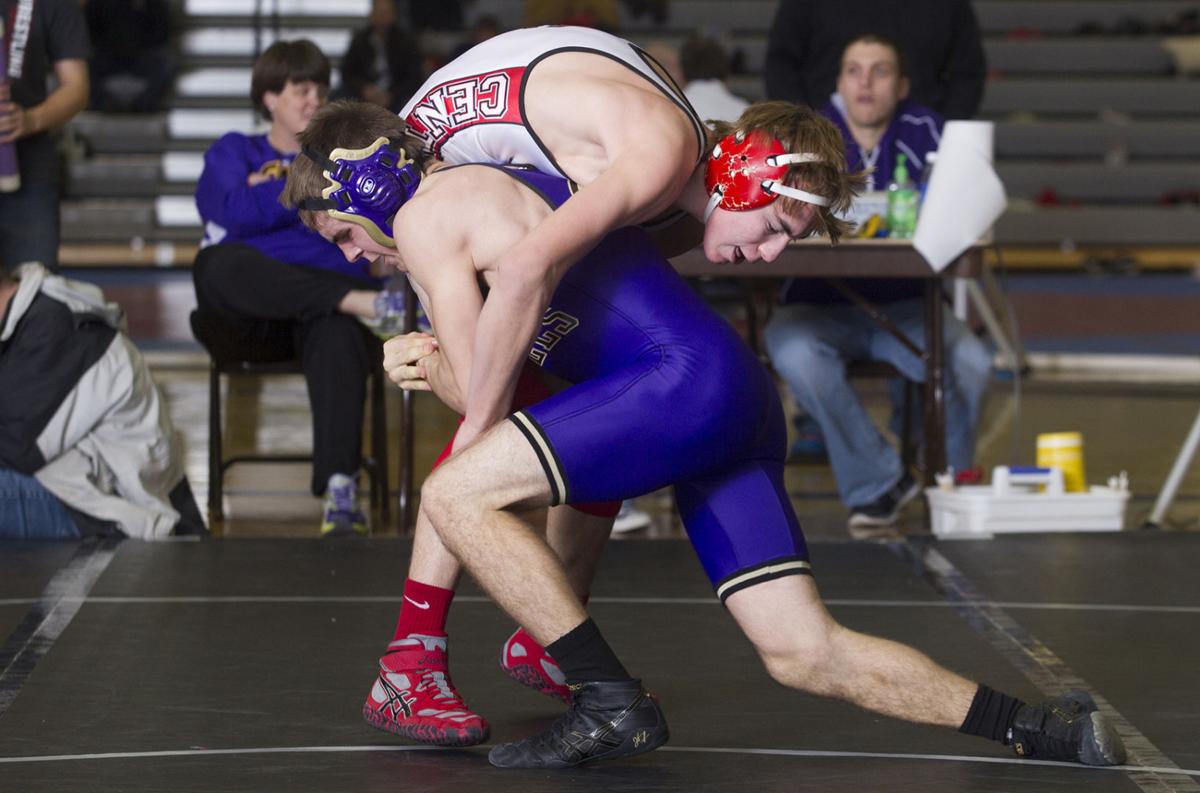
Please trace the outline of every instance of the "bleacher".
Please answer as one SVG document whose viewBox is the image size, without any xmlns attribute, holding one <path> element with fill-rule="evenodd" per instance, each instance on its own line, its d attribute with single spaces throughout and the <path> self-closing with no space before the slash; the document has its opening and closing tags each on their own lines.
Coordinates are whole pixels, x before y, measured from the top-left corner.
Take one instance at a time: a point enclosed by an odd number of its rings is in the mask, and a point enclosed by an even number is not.
<svg viewBox="0 0 1200 793">
<path fill-rule="evenodd" d="M 1148 266 L 1195 267 L 1200 259 L 1200 85 L 1195 65 L 1180 61 L 1199 44 L 1168 29 L 1167 22 L 1200 7 L 1196 0 L 975 0 L 990 69 L 980 117 L 996 121 L 996 167 L 1008 190 L 1011 204 L 995 230 L 1015 265 L 1070 266 L 1089 256 L 1120 255 Z M 181 68 L 172 108 L 153 117 L 83 114 L 71 124 L 75 137 L 84 140 L 89 155 L 74 159 L 64 205 L 63 263 L 189 265 L 201 230 L 191 197 L 204 149 L 225 130 L 252 130 L 259 123 L 246 102 L 254 53 L 277 38 L 312 37 L 337 64 L 353 28 L 365 20 L 370 0 L 177 0 L 187 27 L 181 38 Z M 677 44 L 694 28 L 721 31 L 740 54 L 745 71 L 731 79 L 734 90 L 751 100 L 764 97 L 762 70 L 775 0 L 672 0 L 670 19 L 660 28 L 648 17 L 623 17 L 622 34 L 644 46 L 659 41 Z M 469 15 L 494 14 L 506 29 L 520 25 L 523 0 L 479 0 L 467 6 Z M 433 45 L 454 43 L 457 34 L 432 37 Z"/>
</svg>

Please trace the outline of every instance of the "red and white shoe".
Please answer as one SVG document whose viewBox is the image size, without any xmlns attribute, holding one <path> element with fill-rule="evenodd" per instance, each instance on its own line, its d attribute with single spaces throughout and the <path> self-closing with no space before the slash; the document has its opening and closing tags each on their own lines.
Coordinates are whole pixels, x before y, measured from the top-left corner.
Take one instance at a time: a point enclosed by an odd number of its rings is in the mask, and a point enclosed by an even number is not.
<svg viewBox="0 0 1200 793">
<path fill-rule="evenodd" d="M 393 648 L 400 644 L 400 649 L 389 652 L 380 659 L 380 672 L 363 707 L 363 718 L 374 727 L 418 742 L 446 746 L 467 746 L 480 743 L 487 739 L 489 730 L 487 722 L 479 715 L 471 711 L 454 688 L 449 676 L 446 637 L 413 636 L 406 640 L 391 643 Z"/>
<path fill-rule="evenodd" d="M 565 676 L 557 664 L 537 641 L 522 628 L 519 629 L 506 641 L 502 649 L 501 658 L 502 669 L 515 680 L 545 695 L 569 703 L 571 699 Z"/>
</svg>

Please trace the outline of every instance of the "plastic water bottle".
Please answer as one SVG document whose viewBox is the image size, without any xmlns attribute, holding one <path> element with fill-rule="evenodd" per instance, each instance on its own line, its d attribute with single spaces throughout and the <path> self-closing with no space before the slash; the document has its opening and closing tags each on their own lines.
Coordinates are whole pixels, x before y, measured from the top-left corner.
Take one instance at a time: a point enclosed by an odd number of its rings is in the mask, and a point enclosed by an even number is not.
<svg viewBox="0 0 1200 793">
<path fill-rule="evenodd" d="M 918 193 L 916 185 L 911 180 L 908 172 L 906 155 L 899 153 L 892 177 L 887 188 L 887 218 L 890 238 L 910 239 L 915 231 L 918 203 Z"/>
<path fill-rule="evenodd" d="M 0 192 L 14 192 L 20 189 L 20 180 L 15 145 L 9 141 L 9 143 L 0 144 Z M 0 86 L 8 86 L 7 64 L 8 46 L 3 18 L 0 18 Z"/>
<path fill-rule="evenodd" d="M 922 173 L 919 190 L 919 201 L 918 218 L 920 209 L 924 204 L 932 178 L 934 168 L 936 161 L 936 150 L 929 152 L 926 156 L 925 165 Z"/>
</svg>

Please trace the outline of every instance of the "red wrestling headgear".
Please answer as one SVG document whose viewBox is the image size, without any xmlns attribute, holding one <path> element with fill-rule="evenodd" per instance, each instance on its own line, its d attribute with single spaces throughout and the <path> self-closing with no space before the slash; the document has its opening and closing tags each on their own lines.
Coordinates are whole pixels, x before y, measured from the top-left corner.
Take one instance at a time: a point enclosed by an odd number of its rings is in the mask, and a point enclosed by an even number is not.
<svg viewBox="0 0 1200 793">
<path fill-rule="evenodd" d="M 782 195 L 819 206 L 829 206 L 830 199 L 782 184 L 789 164 L 820 161 L 816 155 L 807 153 L 787 153 L 779 139 L 772 138 L 762 132 L 746 133 L 739 131 L 725 137 L 714 147 L 707 164 L 705 186 L 711 197 L 704 213 L 706 221 L 717 207 L 730 211 L 746 211 L 766 206 Z"/>
</svg>

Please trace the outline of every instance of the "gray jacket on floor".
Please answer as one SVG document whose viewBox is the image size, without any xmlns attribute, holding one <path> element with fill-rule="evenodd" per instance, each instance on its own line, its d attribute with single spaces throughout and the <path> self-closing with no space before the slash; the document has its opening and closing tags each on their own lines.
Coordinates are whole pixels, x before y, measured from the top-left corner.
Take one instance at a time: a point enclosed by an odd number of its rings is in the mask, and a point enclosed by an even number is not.
<svg viewBox="0 0 1200 793">
<path fill-rule="evenodd" d="M 178 506 L 191 505 L 184 523 L 193 523 L 194 503 L 184 475 L 182 443 L 171 424 L 163 400 L 139 351 L 124 333 L 124 313 L 118 305 L 106 302 L 97 287 L 50 274 L 41 264 L 25 264 L 14 273 L 19 281 L 0 330 L 0 465 L 34 476 L 68 508 L 86 535 L 114 528 L 131 537 L 154 540 L 174 533 L 182 520 Z"/>
</svg>

